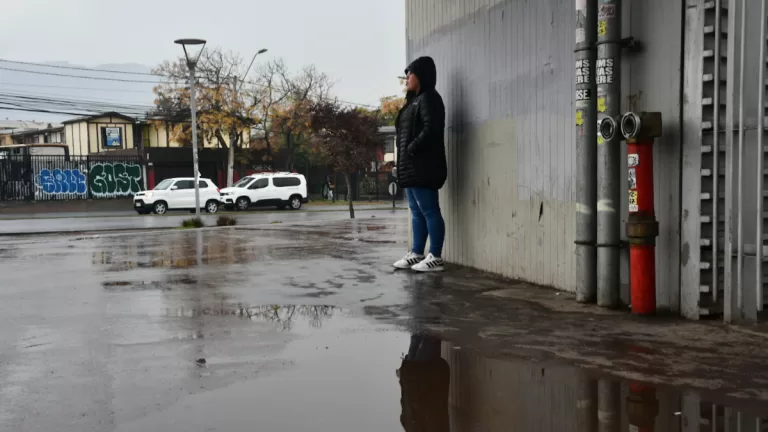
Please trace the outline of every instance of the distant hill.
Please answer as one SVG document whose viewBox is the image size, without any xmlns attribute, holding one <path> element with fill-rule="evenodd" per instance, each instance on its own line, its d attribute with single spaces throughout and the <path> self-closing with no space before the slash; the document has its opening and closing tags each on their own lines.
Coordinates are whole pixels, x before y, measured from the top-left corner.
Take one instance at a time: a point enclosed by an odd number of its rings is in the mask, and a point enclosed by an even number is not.
<svg viewBox="0 0 768 432">
<path fill-rule="evenodd" d="M 144 83 L 98 80 L 0 70 L 0 94 L 9 94 L 40 98 L 51 98 L 88 101 L 88 105 L 102 103 L 125 108 L 119 110 L 133 113 L 142 112 L 153 104 L 154 96 L 152 90 L 154 84 Z M 157 81 L 151 76 L 118 74 L 15 64 L 0 62 L 0 66 L 15 69 L 31 70 L 62 75 L 74 75 L 98 77 L 129 81 Z M 148 66 L 134 63 L 93 65 L 95 66 L 86 66 L 61 62 L 45 62 L 44 64 L 51 65 L 143 73 L 150 73 L 152 68 Z M 0 109 L 0 119 L 21 120 L 36 120 L 58 122 L 74 116 L 68 115 L 58 115 Z M 51 110 L 68 111 L 60 107 L 51 107 Z"/>
</svg>

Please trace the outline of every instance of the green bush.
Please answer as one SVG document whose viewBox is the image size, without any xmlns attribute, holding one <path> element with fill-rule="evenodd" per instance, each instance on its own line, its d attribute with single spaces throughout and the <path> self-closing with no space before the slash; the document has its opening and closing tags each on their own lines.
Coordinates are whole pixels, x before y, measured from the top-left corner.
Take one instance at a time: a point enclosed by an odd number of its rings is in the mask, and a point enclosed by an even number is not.
<svg viewBox="0 0 768 432">
<path fill-rule="evenodd" d="M 238 223 L 236 218 L 231 216 L 222 215 L 218 217 L 217 222 L 217 226 L 234 226 Z"/>
<path fill-rule="evenodd" d="M 182 228 L 201 228 L 205 226 L 205 225 L 201 218 L 188 218 L 190 219 L 185 219 L 182 223 Z"/>
</svg>

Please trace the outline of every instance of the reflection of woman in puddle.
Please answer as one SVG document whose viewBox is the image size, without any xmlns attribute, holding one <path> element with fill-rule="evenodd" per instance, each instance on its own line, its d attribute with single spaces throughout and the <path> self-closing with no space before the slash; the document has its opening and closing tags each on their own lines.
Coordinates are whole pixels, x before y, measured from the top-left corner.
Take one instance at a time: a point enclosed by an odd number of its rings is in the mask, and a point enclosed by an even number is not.
<svg viewBox="0 0 768 432">
<path fill-rule="evenodd" d="M 400 419 L 406 432 L 449 432 L 449 425 L 448 401 L 450 380 L 450 368 L 447 362 L 441 358 L 441 340 L 428 336 L 412 335 L 408 354 L 403 360 L 400 368 L 397 373 L 400 380 L 402 413 Z"/>
</svg>

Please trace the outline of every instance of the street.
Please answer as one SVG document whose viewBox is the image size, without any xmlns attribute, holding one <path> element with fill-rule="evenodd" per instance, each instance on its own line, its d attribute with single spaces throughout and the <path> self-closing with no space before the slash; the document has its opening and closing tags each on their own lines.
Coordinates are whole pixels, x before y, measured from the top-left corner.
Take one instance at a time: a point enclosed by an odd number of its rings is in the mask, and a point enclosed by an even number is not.
<svg viewBox="0 0 768 432">
<path fill-rule="evenodd" d="M 72 232 L 89 232 L 140 229 L 178 228 L 184 220 L 193 216 L 188 212 L 171 212 L 163 216 L 148 215 L 144 216 L 137 215 L 134 210 L 109 212 L 53 213 L 37 215 L 29 214 L 15 214 L 0 216 L 0 235 Z M 349 214 L 345 206 L 313 206 L 301 211 L 253 210 L 227 214 L 237 218 L 239 226 L 257 223 L 273 223 L 349 219 Z M 380 205 L 358 205 L 359 218 L 373 218 L 389 215 L 403 209 L 399 206 L 396 210 Z M 215 226 L 218 216 L 202 213 L 201 217 L 207 226 Z"/>
<path fill-rule="evenodd" d="M 768 353 L 749 348 L 764 340 L 764 335 L 723 326 L 658 318 L 648 321 L 575 303 L 569 294 L 510 281 L 469 269 L 450 267 L 446 273 L 425 275 L 394 271 L 390 264 L 407 249 L 407 212 L 371 211 L 352 221 L 345 212 L 248 214 L 248 227 L 75 235 L 5 236 L 0 242 L 0 430 L 17 431 L 395 431 L 414 424 L 449 425 L 451 431 L 564 430 L 604 430 L 606 420 L 617 430 L 644 422 L 657 425 L 655 430 L 681 431 L 681 423 L 723 418 L 726 407 L 743 422 L 756 422 L 768 397 L 768 377 L 763 369 Z M 423 336 L 420 347 L 434 346 L 427 370 L 401 359 L 415 347 L 411 335 Z M 616 410 L 613 417 L 583 410 L 606 398 Z M 87 228 L 79 219 L 51 219 L 58 224 Z M 137 221 L 166 221 L 176 217 L 133 218 Z M 627 415 L 629 401 L 642 407 Z M 649 386 L 639 394 L 637 382 Z M 646 409 L 656 401 L 658 412 Z"/>
</svg>

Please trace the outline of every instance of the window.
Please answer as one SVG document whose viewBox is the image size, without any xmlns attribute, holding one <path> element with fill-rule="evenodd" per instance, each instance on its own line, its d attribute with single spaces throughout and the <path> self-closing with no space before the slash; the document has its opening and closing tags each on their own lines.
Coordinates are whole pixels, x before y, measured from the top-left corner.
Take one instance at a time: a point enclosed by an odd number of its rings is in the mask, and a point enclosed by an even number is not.
<svg viewBox="0 0 768 432">
<path fill-rule="evenodd" d="M 395 139 L 394 137 L 391 139 L 387 139 L 384 148 L 384 153 L 394 153 L 395 143 Z"/>
<path fill-rule="evenodd" d="M 192 180 L 180 180 L 175 183 L 175 185 L 178 190 L 193 189 L 194 189 L 194 181 Z"/>
<path fill-rule="evenodd" d="M 205 189 L 209 187 L 208 183 L 206 181 L 202 180 L 200 180 L 199 183 L 199 188 L 201 189 Z"/>
<path fill-rule="evenodd" d="M 265 178 L 262 178 L 257 180 L 248 188 L 251 189 L 260 189 L 265 188 L 269 185 L 269 181 Z"/>
<path fill-rule="evenodd" d="M 240 188 L 244 188 L 248 186 L 253 180 L 253 178 L 251 177 L 244 177 L 234 184 L 233 187 Z"/>
<path fill-rule="evenodd" d="M 166 190 L 170 187 L 173 182 L 173 180 L 171 179 L 167 179 L 162 181 L 153 189 L 156 190 Z"/>
<path fill-rule="evenodd" d="M 300 185 L 301 181 L 296 177 L 277 177 L 273 179 L 273 183 L 275 187 L 295 187 Z"/>
</svg>

